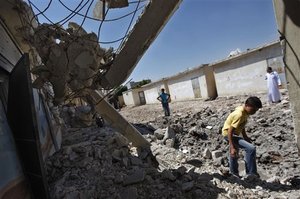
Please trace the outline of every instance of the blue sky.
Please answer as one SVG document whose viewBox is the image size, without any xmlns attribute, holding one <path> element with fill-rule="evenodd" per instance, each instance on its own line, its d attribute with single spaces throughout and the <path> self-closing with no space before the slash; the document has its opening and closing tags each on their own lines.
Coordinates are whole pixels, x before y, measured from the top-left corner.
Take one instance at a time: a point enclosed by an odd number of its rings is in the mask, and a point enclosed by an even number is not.
<svg viewBox="0 0 300 199">
<path fill-rule="evenodd" d="M 238 48 L 242 51 L 260 46 L 278 39 L 277 29 L 272 0 L 183 0 L 179 8 L 174 14 L 153 43 L 145 53 L 129 78 L 136 82 L 145 79 L 150 79 L 154 81 L 202 64 L 209 63 L 226 58 L 230 52 Z M 104 42 L 116 40 L 124 36 L 132 16 L 116 21 L 103 23 L 100 33 L 100 41 Z M 53 0 L 53 2 L 45 14 L 55 22 L 60 20 L 70 13 L 70 12 L 62 7 L 58 0 Z M 110 10 L 106 19 L 112 19 L 135 10 L 136 4 L 130 4 L 130 7 L 124 9 Z M 83 26 L 88 32 L 92 31 L 98 34 L 99 22 L 86 19 Z M 31 0 L 41 11 L 45 8 L 49 1 L 39 0 Z M 78 0 L 61 0 L 71 8 L 75 8 L 80 1 Z M 103 47 L 113 46 L 116 50 L 120 42 L 109 44 L 99 44 Z M 71 21 L 77 21 L 80 25 L 83 17 L 73 17 Z M 41 22 L 46 21 L 40 14 L 39 18 Z M 83 15 L 89 4 L 82 11 Z"/>
<path fill-rule="evenodd" d="M 168 76 L 187 69 L 193 67 L 206 63 L 210 63 L 227 57 L 230 52 L 238 48 L 243 51 L 249 48 L 253 48 L 278 39 L 277 29 L 272 2 L 271 0 L 184 0 L 178 9 L 152 45 L 145 54 L 130 77 L 136 80 L 147 78 L 156 80 L 162 77 Z"/>
</svg>

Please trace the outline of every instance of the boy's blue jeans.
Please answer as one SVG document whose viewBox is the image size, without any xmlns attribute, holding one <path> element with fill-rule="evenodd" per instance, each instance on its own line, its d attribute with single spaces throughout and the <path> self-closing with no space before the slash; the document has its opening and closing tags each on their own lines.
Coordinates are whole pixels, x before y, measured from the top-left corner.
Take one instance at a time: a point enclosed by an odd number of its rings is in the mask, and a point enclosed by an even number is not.
<svg viewBox="0 0 300 199">
<path fill-rule="evenodd" d="M 168 102 L 166 103 L 162 103 L 162 106 L 164 110 L 165 116 L 170 116 L 170 111 Z"/>
<path fill-rule="evenodd" d="M 245 162 L 246 172 L 247 175 L 256 174 L 257 174 L 256 155 L 256 147 L 252 144 L 246 141 L 241 137 L 235 136 L 233 136 L 232 139 L 233 139 L 233 143 L 238 152 L 239 148 L 244 149 L 246 153 L 244 158 Z M 229 160 L 230 172 L 237 175 L 239 174 L 238 167 L 238 157 L 232 157 L 229 151 Z M 228 137 L 226 135 L 225 140 L 228 141 Z"/>
</svg>

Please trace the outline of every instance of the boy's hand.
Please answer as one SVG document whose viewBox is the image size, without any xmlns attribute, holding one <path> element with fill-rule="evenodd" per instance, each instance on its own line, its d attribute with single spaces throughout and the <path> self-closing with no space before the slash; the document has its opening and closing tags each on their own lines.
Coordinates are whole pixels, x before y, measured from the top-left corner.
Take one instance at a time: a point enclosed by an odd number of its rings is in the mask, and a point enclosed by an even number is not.
<svg viewBox="0 0 300 199">
<path fill-rule="evenodd" d="M 237 157 L 237 150 L 233 147 L 231 147 L 230 150 L 230 156 L 234 158 L 235 157 Z"/>
</svg>

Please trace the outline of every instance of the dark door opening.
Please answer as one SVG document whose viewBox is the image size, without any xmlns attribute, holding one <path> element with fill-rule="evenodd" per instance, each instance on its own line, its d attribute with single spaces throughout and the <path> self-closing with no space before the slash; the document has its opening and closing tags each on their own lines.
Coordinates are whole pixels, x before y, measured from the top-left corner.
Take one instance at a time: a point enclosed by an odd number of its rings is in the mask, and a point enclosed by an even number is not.
<svg viewBox="0 0 300 199">
<path fill-rule="evenodd" d="M 49 198 L 48 189 L 42 156 L 39 138 L 38 128 L 36 114 L 34 106 L 33 92 L 31 82 L 31 78 L 29 68 L 29 58 L 28 54 L 24 54 L 12 71 L 9 78 L 8 104 L 7 109 L 7 117 L 13 134 L 21 162 L 24 173 L 30 185 L 34 198 Z"/>
</svg>

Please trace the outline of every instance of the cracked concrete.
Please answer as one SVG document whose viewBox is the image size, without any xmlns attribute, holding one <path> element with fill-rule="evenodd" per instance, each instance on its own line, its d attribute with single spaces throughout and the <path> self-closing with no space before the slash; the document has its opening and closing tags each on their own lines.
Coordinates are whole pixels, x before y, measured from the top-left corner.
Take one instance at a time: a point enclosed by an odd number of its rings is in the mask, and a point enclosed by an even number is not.
<svg viewBox="0 0 300 199">
<path fill-rule="evenodd" d="M 33 67 L 32 71 L 37 77 L 33 84 L 37 88 L 41 88 L 45 82 L 49 81 L 53 87 L 54 95 L 54 103 L 59 104 L 66 100 L 67 95 L 71 92 L 77 93 L 78 95 L 86 88 L 96 88 L 100 86 L 96 83 L 99 76 L 106 71 L 106 65 L 112 55 L 112 49 L 107 50 L 100 47 L 96 33 L 87 33 L 84 29 L 72 21 L 65 30 L 57 25 L 43 24 L 34 29 L 33 34 L 28 33 L 23 35 L 26 37 L 32 36 L 32 38 L 26 38 L 36 50 L 41 58 L 42 64 Z"/>
</svg>

